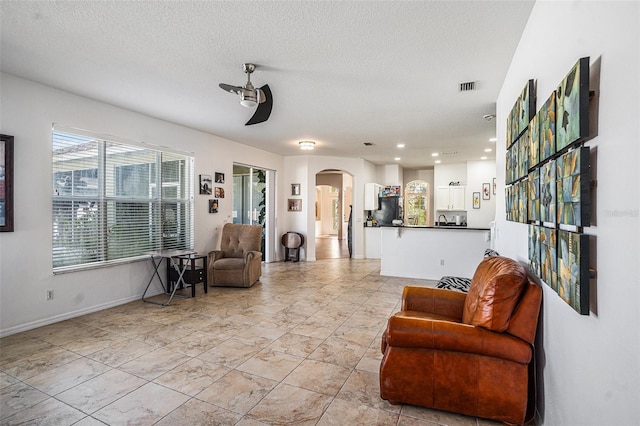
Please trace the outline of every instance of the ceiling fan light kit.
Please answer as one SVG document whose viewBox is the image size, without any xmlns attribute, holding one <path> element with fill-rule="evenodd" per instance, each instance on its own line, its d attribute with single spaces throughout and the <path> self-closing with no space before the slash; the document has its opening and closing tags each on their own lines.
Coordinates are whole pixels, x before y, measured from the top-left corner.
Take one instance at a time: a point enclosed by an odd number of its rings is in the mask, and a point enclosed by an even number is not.
<svg viewBox="0 0 640 426">
<path fill-rule="evenodd" d="M 300 149 L 303 150 L 313 150 L 315 146 L 315 142 L 311 141 L 300 141 L 299 144 Z"/>
<path fill-rule="evenodd" d="M 265 85 L 258 89 L 254 87 L 250 80 L 251 73 L 256 69 L 256 65 L 251 63 L 244 63 L 243 70 L 247 75 L 247 83 L 243 86 L 234 86 L 222 83 L 219 84 L 219 87 L 228 92 L 240 95 L 240 104 L 244 107 L 250 108 L 258 106 L 254 114 L 245 125 L 251 125 L 263 122 L 267 120 L 271 113 L 273 102 L 273 97 L 268 85 Z"/>
</svg>

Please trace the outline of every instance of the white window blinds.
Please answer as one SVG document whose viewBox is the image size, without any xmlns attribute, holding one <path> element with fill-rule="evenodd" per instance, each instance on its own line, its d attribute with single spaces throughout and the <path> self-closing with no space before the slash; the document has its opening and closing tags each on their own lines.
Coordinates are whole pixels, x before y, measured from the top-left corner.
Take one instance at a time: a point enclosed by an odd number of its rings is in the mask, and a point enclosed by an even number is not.
<svg viewBox="0 0 640 426">
<path fill-rule="evenodd" d="M 193 249 L 193 157 L 146 146 L 123 143 L 55 130 L 52 137 L 53 161 L 52 187 L 53 233 L 53 267 L 55 272 L 110 263 L 134 258 L 149 252 L 164 249 Z"/>
</svg>

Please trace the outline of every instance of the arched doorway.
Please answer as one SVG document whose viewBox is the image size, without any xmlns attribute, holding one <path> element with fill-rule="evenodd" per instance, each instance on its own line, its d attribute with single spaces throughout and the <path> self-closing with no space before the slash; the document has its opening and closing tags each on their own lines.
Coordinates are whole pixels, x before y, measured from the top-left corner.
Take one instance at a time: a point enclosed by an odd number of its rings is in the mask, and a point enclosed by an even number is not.
<svg viewBox="0 0 640 426">
<path fill-rule="evenodd" d="M 337 170 L 324 170 L 316 174 L 315 231 L 315 243 L 316 259 L 347 258 L 351 256 L 350 250 L 351 232 L 349 221 L 351 216 L 351 211 L 353 188 L 353 179 L 350 174 Z"/>
</svg>

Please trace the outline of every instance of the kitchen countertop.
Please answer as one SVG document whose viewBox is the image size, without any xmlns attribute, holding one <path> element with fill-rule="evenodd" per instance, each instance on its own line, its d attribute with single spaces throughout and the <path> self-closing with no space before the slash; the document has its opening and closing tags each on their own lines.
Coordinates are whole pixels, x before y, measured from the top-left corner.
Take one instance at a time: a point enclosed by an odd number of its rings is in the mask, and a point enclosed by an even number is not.
<svg viewBox="0 0 640 426">
<path fill-rule="evenodd" d="M 489 231 L 491 228 L 470 227 L 461 225 L 455 225 L 433 226 L 425 226 L 401 225 L 397 226 L 391 225 L 381 225 L 375 227 L 382 228 L 394 228 L 417 229 L 436 229 L 443 230 L 441 229 L 450 230 L 463 230 L 484 231 Z"/>
</svg>

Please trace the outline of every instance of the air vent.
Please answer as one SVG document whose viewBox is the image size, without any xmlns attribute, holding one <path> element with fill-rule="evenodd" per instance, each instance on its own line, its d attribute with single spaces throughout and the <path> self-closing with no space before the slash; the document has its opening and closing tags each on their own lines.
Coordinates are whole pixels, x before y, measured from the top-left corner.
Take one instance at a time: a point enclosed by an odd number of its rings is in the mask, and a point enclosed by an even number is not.
<svg viewBox="0 0 640 426">
<path fill-rule="evenodd" d="M 476 86 L 476 82 L 472 81 L 473 82 L 468 82 L 460 83 L 459 87 L 459 91 L 462 92 L 471 91 L 475 90 Z"/>
<path fill-rule="evenodd" d="M 459 153 L 460 152 L 454 151 L 450 151 L 448 152 L 441 152 L 441 155 L 455 155 Z"/>
<path fill-rule="evenodd" d="M 363 144 L 366 146 L 373 146 L 374 144 L 370 142 L 364 142 Z"/>
</svg>

